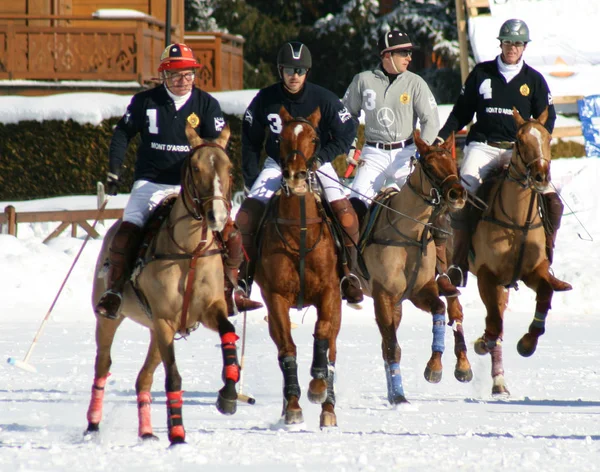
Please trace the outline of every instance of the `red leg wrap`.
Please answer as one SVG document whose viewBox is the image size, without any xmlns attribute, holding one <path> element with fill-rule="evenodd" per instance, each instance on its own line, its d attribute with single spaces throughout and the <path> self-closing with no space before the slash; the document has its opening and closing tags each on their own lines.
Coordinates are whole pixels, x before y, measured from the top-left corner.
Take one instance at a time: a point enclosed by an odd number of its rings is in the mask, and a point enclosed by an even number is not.
<svg viewBox="0 0 600 472">
<path fill-rule="evenodd" d="M 183 397 L 183 391 L 178 391 L 174 392 L 166 392 L 167 400 L 167 414 L 168 422 L 169 440 L 172 442 L 178 439 L 185 440 L 185 431 L 183 425 L 182 415 Z"/>
<path fill-rule="evenodd" d="M 221 343 L 223 355 L 224 370 L 223 371 L 223 380 L 231 380 L 237 383 L 240 377 L 240 368 L 237 357 L 236 342 L 239 338 L 234 332 L 228 332 L 221 336 L 222 345 Z"/>
<path fill-rule="evenodd" d="M 137 395 L 138 413 L 138 419 L 139 423 L 138 430 L 138 436 L 141 437 L 148 435 L 153 435 L 151 420 L 151 404 L 152 400 L 150 392 L 146 391 L 145 392 L 141 392 Z"/>
<path fill-rule="evenodd" d="M 96 378 L 93 383 L 91 391 L 91 398 L 87 414 L 87 419 L 89 423 L 99 424 L 102 418 L 103 401 L 104 397 L 105 387 L 107 380 L 110 374 L 108 374 L 104 377 L 100 378 Z"/>
</svg>

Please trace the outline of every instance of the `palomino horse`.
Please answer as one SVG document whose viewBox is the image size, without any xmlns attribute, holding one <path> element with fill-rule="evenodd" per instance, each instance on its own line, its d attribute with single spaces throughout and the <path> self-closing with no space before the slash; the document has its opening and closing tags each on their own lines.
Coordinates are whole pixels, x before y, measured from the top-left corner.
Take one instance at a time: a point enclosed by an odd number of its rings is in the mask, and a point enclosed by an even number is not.
<svg viewBox="0 0 600 472">
<path fill-rule="evenodd" d="M 156 367 L 162 362 L 165 368 L 168 427 L 168 434 L 171 444 L 184 443 L 185 433 L 182 418 L 182 380 L 176 365 L 174 342 L 176 333 L 185 336 L 200 324 L 219 333 L 222 341 L 224 387 L 218 392 L 217 409 L 224 414 L 235 414 L 237 397 L 235 385 L 240 376 L 235 343 L 238 338 L 227 314 L 221 253 L 221 246 L 213 232 L 221 231 L 229 218 L 230 206 L 230 181 L 231 163 L 224 149 L 230 133 L 227 127 L 215 142 L 204 142 L 188 124 L 186 134 L 193 149 L 184 163 L 181 191 L 169 215 L 150 244 L 144 258 L 145 264 L 135 281 L 126 285 L 121 312 L 117 321 L 97 316 L 95 376 L 87 418 L 89 423 L 86 433 L 98 432 L 102 414 L 104 389 L 112 361 L 110 351 L 116 331 L 126 316 L 151 330 L 151 338 L 145 362 L 137 377 L 136 386 L 139 420 L 139 438 L 154 439 L 151 421 L 151 388 Z M 102 272 L 108 257 L 110 242 L 117 229 L 118 221 L 106 235 L 97 263 L 93 291 L 93 306 L 104 291 L 106 282 Z M 142 308 L 144 298 L 148 308 Z"/>
<path fill-rule="evenodd" d="M 387 382 L 388 400 L 392 405 L 406 402 L 400 370 L 401 349 L 396 335 L 402 316 L 402 302 L 407 299 L 420 309 L 430 312 L 433 317 L 433 335 L 432 354 L 424 373 L 426 379 L 433 383 L 441 381 L 442 371 L 441 355 L 444 349 L 445 317 L 445 305 L 439 297 L 435 276 L 436 254 L 435 246 L 431 231 L 433 222 L 445 209 L 456 210 L 464 207 L 467 195 L 459 180 L 456 161 L 452 158 L 451 151 L 454 144 L 454 135 L 441 146 L 430 146 L 421 139 L 419 131 L 415 130 L 414 137 L 420 156 L 405 185 L 389 199 L 377 218 L 372 229 L 361 238 L 364 260 L 371 275 L 370 280 L 363 280 L 364 291 L 373 298 L 377 325 L 382 336 L 382 350 Z M 456 318 L 455 351 L 457 359 L 455 375 L 458 380 L 468 383 L 472 378 L 472 371 L 466 356 L 466 346 L 462 329 L 462 319 Z M 371 206 L 371 215 L 377 207 Z"/>
<path fill-rule="evenodd" d="M 326 221 L 326 216 L 322 209 L 313 173 L 307 168 L 307 161 L 315 152 L 319 140 L 316 128 L 321 116 L 318 108 L 307 118 L 293 118 L 282 106 L 280 113 L 283 123 L 283 128 L 280 135 L 280 149 L 283 181 L 281 189 L 270 203 L 265 222 L 260 255 L 256 268 L 256 280 L 268 309 L 269 332 L 278 350 L 278 357 L 284 380 L 283 420 L 286 425 L 301 424 L 304 420 L 299 401 L 301 393 L 297 371 L 297 351 L 291 333 L 289 311 L 291 307 L 316 306 L 317 318 L 314 333 L 314 346 L 308 397 L 310 402 L 322 404 L 320 427 L 336 426 L 334 383 L 336 352 L 336 339 L 339 332 L 341 320 L 341 299 L 335 242 Z"/>
<path fill-rule="evenodd" d="M 481 218 L 472 237 L 473 258 L 469 262 L 469 271 L 476 275 L 480 296 L 487 309 L 485 332 L 475 343 L 475 353 L 482 355 L 490 352 L 492 361 L 493 395 L 509 395 L 505 382 L 502 355 L 503 317 L 507 301 L 507 288 L 516 286 L 517 281 L 521 280 L 536 293 L 536 307 L 534 317 L 528 331 L 518 342 L 517 349 L 522 356 L 531 356 L 535 351 L 538 339 L 545 332 L 545 319 L 550 308 L 553 292 L 546 250 L 545 232 L 538 208 L 540 194 L 550 186 L 551 136 L 544 126 L 548 116 L 547 108 L 536 120 L 525 121 L 514 107 L 513 114 L 518 129 L 510 163 L 503 175 L 491 188 L 487 201 L 488 205 Z M 448 312 L 450 317 L 457 316 L 462 318 L 462 308 L 459 299 L 448 300 Z"/>
</svg>

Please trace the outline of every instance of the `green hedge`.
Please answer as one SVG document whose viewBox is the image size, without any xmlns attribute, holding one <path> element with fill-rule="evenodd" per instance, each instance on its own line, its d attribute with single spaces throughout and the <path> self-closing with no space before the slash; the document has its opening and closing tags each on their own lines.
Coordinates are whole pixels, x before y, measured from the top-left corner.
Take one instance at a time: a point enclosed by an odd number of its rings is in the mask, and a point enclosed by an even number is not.
<svg viewBox="0 0 600 472">
<path fill-rule="evenodd" d="M 82 125 L 73 121 L 26 121 L 15 124 L 0 124 L 0 201 L 10 201 L 74 195 L 95 195 L 97 181 L 104 182 L 108 168 L 108 151 L 113 128 L 119 118 L 110 118 L 98 126 L 90 125 Z M 234 166 L 234 190 L 241 190 L 243 186 L 241 171 L 241 118 L 235 115 L 225 115 L 232 131 L 229 143 L 229 154 Z M 133 170 L 138 140 L 134 140 L 129 146 L 122 174 L 123 183 L 121 191 L 128 193 L 133 181 Z M 553 147 L 553 157 L 585 156 L 582 144 L 558 141 Z M 339 156 L 333 164 L 339 174 L 343 175 L 346 168 L 344 156 Z M 359 145 L 362 145 L 363 137 L 362 125 L 359 130 Z M 458 154 L 459 158 L 463 155 L 459 150 Z"/>
</svg>

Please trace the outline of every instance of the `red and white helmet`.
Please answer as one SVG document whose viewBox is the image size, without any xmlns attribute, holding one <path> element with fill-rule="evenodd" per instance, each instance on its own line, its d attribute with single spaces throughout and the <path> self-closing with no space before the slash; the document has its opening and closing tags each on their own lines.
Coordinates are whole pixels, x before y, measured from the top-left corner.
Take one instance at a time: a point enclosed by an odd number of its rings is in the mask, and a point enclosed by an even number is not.
<svg viewBox="0 0 600 472">
<path fill-rule="evenodd" d="M 192 50 L 186 45 L 182 43 L 175 43 L 166 47 L 161 56 L 161 61 L 158 69 L 159 73 L 168 70 L 200 68 L 201 66 L 197 61 L 193 54 Z"/>
</svg>

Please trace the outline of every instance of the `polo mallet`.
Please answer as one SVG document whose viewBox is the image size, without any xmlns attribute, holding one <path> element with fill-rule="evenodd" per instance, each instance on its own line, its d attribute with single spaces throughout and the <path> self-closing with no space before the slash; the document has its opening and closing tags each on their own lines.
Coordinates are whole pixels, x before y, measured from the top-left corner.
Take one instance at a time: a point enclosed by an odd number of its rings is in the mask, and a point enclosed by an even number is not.
<svg viewBox="0 0 600 472">
<path fill-rule="evenodd" d="M 244 371 L 245 351 L 246 329 L 246 311 L 243 311 L 242 343 L 240 365 L 240 374 L 239 385 L 238 400 L 249 404 L 254 405 L 256 401 L 253 397 L 243 394 L 243 379 Z"/>
<path fill-rule="evenodd" d="M 28 362 L 32 354 L 34 348 L 37 343 L 57 301 L 79 258 L 84 248 L 91 237 L 89 233 L 88 233 L 72 264 L 55 297 L 49 309 L 37 331 L 31 344 L 23 360 L 19 360 L 13 357 L 9 357 L 7 361 L 9 364 L 22 369 L 33 373 L 37 372 L 36 368 Z M 99 209 L 97 217 L 92 226 L 94 230 L 108 202 L 110 197 L 108 197 Z"/>
</svg>

